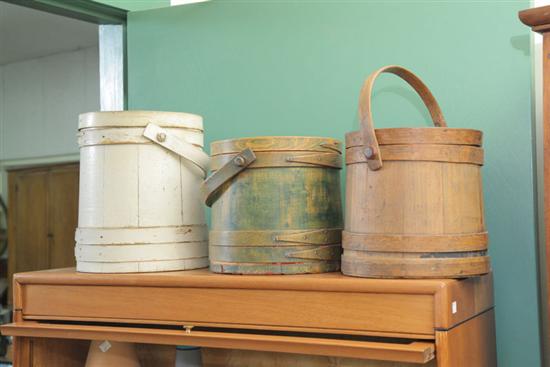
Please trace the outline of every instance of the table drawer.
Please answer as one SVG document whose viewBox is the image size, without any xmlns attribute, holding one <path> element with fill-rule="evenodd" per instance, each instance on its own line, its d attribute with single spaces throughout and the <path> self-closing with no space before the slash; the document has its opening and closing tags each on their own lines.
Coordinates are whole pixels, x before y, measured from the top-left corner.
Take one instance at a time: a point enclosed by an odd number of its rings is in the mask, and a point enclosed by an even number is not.
<svg viewBox="0 0 550 367">
<path fill-rule="evenodd" d="M 293 328 L 298 330 L 351 331 L 370 333 L 389 333 L 434 335 L 434 300 L 432 295 L 406 294 L 394 294 L 279 290 L 168 288 L 102 286 L 39 285 L 30 284 L 23 287 L 22 315 L 25 320 L 40 319 L 115 321 L 150 323 L 162 322 L 180 324 L 254 328 Z M 93 303 L 88 297 L 93 294 Z"/>
</svg>

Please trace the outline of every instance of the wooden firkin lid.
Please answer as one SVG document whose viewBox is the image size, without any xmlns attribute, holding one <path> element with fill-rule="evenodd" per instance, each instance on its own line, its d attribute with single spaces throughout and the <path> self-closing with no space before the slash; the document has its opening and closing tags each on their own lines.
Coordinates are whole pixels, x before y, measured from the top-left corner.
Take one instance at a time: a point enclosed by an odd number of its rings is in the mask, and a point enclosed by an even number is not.
<svg viewBox="0 0 550 367">
<path fill-rule="evenodd" d="M 401 145 L 424 144 L 451 145 L 463 145 L 480 147 L 482 144 L 482 132 L 478 130 L 441 127 L 418 127 L 414 128 L 390 128 L 374 129 L 379 145 Z M 361 131 L 354 131 L 346 134 L 346 148 L 349 148 L 364 145 Z"/>
<path fill-rule="evenodd" d="M 83 113 L 79 115 L 79 130 L 91 128 L 126 127 L 146 127 L 150 122 L 162 127 L 182 128 L 193 129 L 203 131 L 203 118 L 198 115 L 188 113 L 176 112 L 154 111 L 137 111 L 116 111 L 94 112 Z"/>
<path fill-rule="evenodd" d="M 304 151 L 333 152 L 342 153 L 342 145 L 340 141 L 332 138 L 318 137 L 294 136 L 264 136 L 262 137 L 256 137 L 233 139 L 222 140 L 211 143 L 211 155 L 232 154 L 238 153 L 247 148 L 251 149 L 255 152 L 284 151 Z"/>
</svg>

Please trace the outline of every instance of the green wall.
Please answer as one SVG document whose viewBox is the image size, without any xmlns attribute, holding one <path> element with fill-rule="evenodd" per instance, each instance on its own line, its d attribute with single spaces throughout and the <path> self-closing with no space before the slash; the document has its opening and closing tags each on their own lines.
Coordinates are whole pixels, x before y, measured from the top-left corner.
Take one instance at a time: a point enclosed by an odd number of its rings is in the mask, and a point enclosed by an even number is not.
<svg viewBox="0 0 550 367">
<path fill-rule="evenodd" d="M 193 112 L 204 116 L 208 142 L 219 139 L 259 135 L 320 135 L 343 139 L 344 133 L 357 128 L 357 99 L 363 79 L 374 69 L 387 64 L 402 64 L 417 72 L 432 89 L 442 106 L 450 126 L 482 129 L 485 134 L 486 164 L 483 169 L 486 212 L 495 277 L 499 367 L 540 366 L 540 360 L 532 155 L 529 30 L 517 20 L 517 11 L 530 6 L 528 1 L 502 2 L 390 2 L 366 1 L 360 2 L 215 1 L 198 4 L 128 14 L 129 108 L 134 109 L 154 109 Z M 428 115 L 415 94 L 393 76 L 386 76 L 378 83 L 375 98 L 375 120 L 378 127 L 428 125 Z"/>
<path fill-rule="evenodd" d="M 91 0 L 93 1 L 101 3 L 130 11 L 135 11 L 146 10 L 170 6 L 170 0 Z"/>
</svg>

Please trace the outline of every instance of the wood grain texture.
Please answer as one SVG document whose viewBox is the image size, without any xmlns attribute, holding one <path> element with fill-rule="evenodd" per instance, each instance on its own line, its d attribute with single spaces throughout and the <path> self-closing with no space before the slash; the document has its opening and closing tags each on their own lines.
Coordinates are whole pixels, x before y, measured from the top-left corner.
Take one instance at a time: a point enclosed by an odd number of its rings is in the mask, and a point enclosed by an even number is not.
<svg viewBox="0 0 550 367">
<path fill-rule="evenodd" d="M 206 233 L 191 246 L 183 242 L 180 235 L 171 231 L 182 232 L 189 230 L 189 226 L 205 226 L 205 215 L 200 196 L 200 186 L 206 171 L 209 158 L 203 151 L 202 118 L 198 116 L 178 113 L 143 111 L 89 113 L 80 116 L 80 155 L 81 167 L 78 229 L 76 239 L 82 239 L 81 232 L 96 232 L 92 237 L 110 237 L 113 241 L 107 244 L 103 239 L 93 244 L 88 240 L 85 245 L 102 245 L 104 251 L 84 251 L 81 242 L 77 243 L 77 270 L 85 272 L 148 272 L 193 269 L 207 266 Z M 157 246 L 158 240 L 148 241 L 139 235 L 146 231 L 150 232 L 161 229 L 164 233 L 164 243 L 180 243 L 182 245 L 162 248 Z M 136 138 L 139 134 L 145 135 L 157 143 Z M 128 237 L 136 239 L 135 243 L 127 243 Z M 141 245 L 138 247 L 120 246 L 125 245 Z M 156 140 L 162 134 L 164 139 Z M 171 234 L 173 238 L 165 238 Z"/>
<path fill-rule="evenodd" d="M 340 153 L 336 152 L 324 152 L 302 151 L 295 152 L 291 151 L 261 152 L 254 151 L 256 158 L 246 169 L 260 168 L 293 167 L 317 167 L 342 168 L 342 157 Z M 220 169 L 235 158 L 236 154 L 232 154 L 220 155 L 212 157 L 211 169 L 215 171 Z"/>
<path fill-rule="evenodd" d="M 13 362 L 14 366 L 21 367 L 32 367 L 31 344 L 31 338 L 22 336 L 21 337 L 13 338 Z"/>
<path fill-rule="evenodd" d="M 478 165 L 483 165 L 484 159 L 483 149 L 477 147 L 469 146 L 434 144 L 422 144 L 418 145 L 412 144 L 403 144 L 399 145 L 381 145 L 379 149 L 384 158 L 384 162 L 391 161 L 422 161 L 435 162 L 458 163 L 466 163 Z M 352 147 L 346 149 L 346 165 L 357 163 L 369 163 L 364 153 L 364 148 L 360 147 Z"/>
<path fill-rule="evenodd" d="M 260 351 L 232 350 L 208 348 L 202 348 L 202 359 L 204 367 L 286 367 L 290 366 L 311 367 L 417 367 L 421 365 L 415 363 L 413 364 L 409 363 L 367 360 L 344 358 L 283 353 L 268 352 Z M 434 360 L 420 366 L 429 367 L 436 367 L 436 362 Z"/>
<path fill-rule="evenodd" d="M 13 249 L 14 256 L 10 259 L 13 265 L 9 274 L 16 272 L 49 269 L 49 230 L 48 181 L 48 169 L 42 169 L 25 171 L 14 171 L 9 173 L 10 184 L 14 186 L 14 196 L 9 198 L 10 214 L 13 221 L 13 228 L 16 232 L 10 235 L 10 245 Z"/>
<path fill-rule="evenodd" d="M 435 236 L 449 236 L 451 241 L 456 235 L 473 235 L 485 232 L 480 173 L 479 166 L 472 164 L 457 164 L 434 162 L 388 161 L 380 171 L 372 171 L 364 164 L 347 165 L 346 216 L 346 232 L 377 236 L 395 236 L 396 241 L 388 246 L 393 252 L 399 248 L 400 236 L 415 236 L 418 243 L 423 235 L 428 243 Z M 464 276 L 485 273 L 490 269 L 488 259 L 484 258 L 482 263 L 474 257 L 471 266 L 461 258 L 460 264 L 453 272 L 445 270 L 445 263 L 456 262 L 456 259 L 444 259 L 448 250 L 442 249 L 426 257 L 426 265 L 423 270 L 421 265 L 407 249 L 407 244 L 405 240 L 402 251 L 403 261 L 400 268 L 398 261 L 385 255 L 379 256 L 372 264 L 361 266 L 362 257 L 356 252 L 347 252 L 347 242 L 344 242 L 343 271 L 348 275 L 396 277 L 421 277 Z M 486 249 L 486 244 L 479 249 L 479 241 L 474 241 L 481 255 Z M 407 261 L 415 268 L 408 271 Z M 440 259 L 439 267 L 432 269 L 432 267 Z M 349 250 L 354 251 L 357 246 L 351 244 Z M 421 244 L 416 251 L 421 251 Z M 386 271 L 383 264 L 387 264 Z"/>
<path fill-rule="evenodd" d="M 16 276 L 16 323 L 0 327 L 2 334 L 14 336 L 23 358 L 29 358 L 29 337 L 47 340 L 107 340 L 150 344 L 140 355 L 150 356 L 148 365 L 141 359 L 142 366 L 161 366 L 170 365 L 173 351 L 167 345 L 192 345 L 204 347 L 288 354 L 268 355 L 271 361 L 282 363 L 313 361 L 317 363 L 338 363 L 343 366 L 404 367 L 411 363 L 426 363 L 436 354 L 441 362 L 456 346 L 466 355 L 476 348 L 460 341 L 470 339 L 471 332 L 463 329 L 493 308 L 491 275 L 460 280 L 359 279 L 335 273 L 269 277 L 223 275 L 210 273 L 206 270 L 150 274 L 78 274 L 72 268 L 20 274 Z M 492 319 L 473 332 L 495 338 Z M 466 335 L 462 338 L 440 336 L 442 349 L 432 343 L 443 332 Z M 248 352 L 240 352 L 234 360 L 246 364 Z M 426 329 L 424 334 L 414 332 L 414 324 Z M 440 366 L 433 361 L 426 366 Z M 385 360 L 394 364 L 385 364 L 377 360 Z M 188 333 L 182 326 L 191 327 Z M 187 317 L 203 320 L 198 322 Z"/>
<path fill-rule="evenodd" d="M 360 131 L 346 134 L 346 158 L 347 174 L 345 232 L 343 243 L 342 270 L 343 274 L 364 277 L 399 278 L 460 277 L 480 275 L 490 271 L 490 262 L 486 252 L 486 237 L 481 236 L 485 231 L 480 167 L 483 163 L 482 135 L 480 131 L 465 129 L 449 129 L 437 101 L 422 80 L 412 72 L 400 66 L 390 65 L 378 69 L 368 77 L 362 88 L 359 103 Z M 375 80 L 383 73 L 395 74 L 408 83 L 421 97 L 432 118 L 435 128 L 399 128 L 375 130 L 372 114 L 372 94 Z M 455 251 L 458 237 L 462 237 L 461 251 Z M 443 236 L 449 236 L 449 248 L 444 247 Z M 424 251 L 422 235 L 428 245 Z"/>
<path fill-rule="evenodd" d="M 124 287 L 102 286 L 89 287 L 69 286 L 31 286 L 24 288 L 24 317 L 45 316 L 82 317 L 108 321 L 112 318 L 145 320 L 152 316 L 156 320 L 170 321 L 174 324 L 217 323 L 229 327 L 234 326 L 261 325 L 266 328 L 288 325 L 307 330 L 311 328 L 391 332 L 396 331 L 423 334 L 433 334 L 434 322 L 434 298 L 428 295 L 389 294 L 383 295 L 373 293 L 303 292 L 276 290 L 271 291 L 219 289 Z M 92 293 L 96 301 L 88 301 Z M 165 305 L 159 309 L 158 305 Z"/>
<path fill-rule="evenodd" d="M 519 17 L 522 22 L 527 25 L 533 27 L 539 27 L 544 26 L 550 24 L 550 6 L 541 6 L 543 7 L 538 7 L 524 10 L 519 12 Z"/>
<path fill-rule="evenodd" d="M 9 171 L 8 178 L 10 211 L 8 220 L 9 234 L 9 252 L 8 263 L 9 279 L 11 280 L 14 273 L 60 267 L 74 266 L 74 231 L 77 221 L 79 164 L 64 164 Z M 12 290 L 10 286 L 9 302 L 12 302 Z"/>
<path fill-rule="evenodd" d="M 493 283 L 493 275 L 490 273 L 484 276 L 470 278 L 451 283 L 447 283 L 435 297 L 436 318 L 435 323 L 438 329 L 449 329 L 473 317 L 471 315 L 478 315 L 487 311 L 494 307 Z"/>
<path fill-rule="evenodd" d="M 460 278 L 484 274 L 490 271 L 490 260 L 488 256 L 477 253 L 450 253 L 446 252 L 436 256 L 430 253 L 409 253 L 405 255 L 401 253 L 353 251 L 347 250 L 342 259 L 342 270 L 348 275 L 366 277 L 393 278 L 397 277 L 410 278 L 438 278 L 442 277 L 453 278 Z"/>
<path fill-rule="evenodd" d="M 238 153 L 247 148 L 249 148 L 257 152 L 290 151 L 336 152 L 342 153 L 342 146 L 341 142 L 333 138 L 294 136 L 288 136 L 283 139 L 276 139 L 270 136 L 261 137 L 232 139 L 216 141 L 211 144 L 211 155 L 213 156 Z"/>
<path fill-rule="evenodd" d="M 385 161 L 383 169 L 372 171 L 365 163 L 347 164 L 346 211 L 345 231 L 353 234 L 344 242 L 343 269 L 344 274 L 371 277 L 454 277 L 468 276 L 486 273 L 491 269 L 488 258 L 479 259 L 478 256 L 473 256 L 470 264 L 463 258 L 457 260 L 455 256 L 481 255 L 486 251 L 487 240 L 482 243 L 474 236 L 485 232 L 480 166 L 476 164 L 424 161 L 390 161 Z M 376 243 L 375 259 L 356 251 L 357 245 L 353 240 L 354 235 L 358 237 L 364 236 L 391 237 L 395 240 L 389 245 L 387 241 Z M 467 252 L 451 257 L 452 241 L 458 236 L 471 236 L 472 241 L 466 244 L 476 247 L 477 254 Z M 430 244 L 436 236 L 441 241 L 443 236 L 449 236 L 449 248 L 440 247 L 436 252 Z M 417 256 L 410 252 L 410 240 L 411 236 L 418 245 L 414 252 L 430 253 L 425 256 L 425 267 Z M 397 257 L 388 255 L 389 251 L 398 252 L 401 241 L 403 244 L 401 254 L 403 261 L 400 263 Z M 426 250 L 422 251 L 422 236 L 425 236 Z M 458 265 L 453 269 L 447 267 L 451 262 Z M 386 245 L 388 250 L 384 251 Z"/>
<path fill-rule="evenodd" d="M 142 343 L 173 345 L 185 345 L 232 349 L 262 350 L 266 351 L 366 359 L 385 360 L 403 362 L 424 363 L 434 359 L 434 346 L 432 342 L 408 340 L 401 341 L 365 340 L 351 340 L 294 336 L 253 334 L 224 332 L 172 330 L 149 328 L 134 328 L 118 326 L 107 326 L 27 323 L 23 322 L 18 324 L 8 324 L 1 327 L 3 333 L 18 337 L 25 336 L 60 339 L 103 340 L 111 340 L 117 342 Z"/>
<path fill-rule="evenodd" d="M 109 145 L 110 144 L 147 144 L 151 145 L 156 144 L 142 134 L 144 133 L 143 127 L 127 127 L 123 129 L 114 127 L 96 129 L 88 129 L 80 131 L 77 135 L 79 146 Z M 197 147 L 203 147 L 203 135 L 202 130 L 189 129 L 185 129 L 185 140 L 189 143 Z M 174 135 L 180 135 L 183 128 L 167 127 L 162 128 L 167 134 Z"/>
<path fill-rule="evenodd" d="M 235 150 L 252 149 L 257 159 L 232 179 L 222 185 L 212 206 L 212 232 L 269 231 L 309 231 L 338 229 L 342 227 L 339 168 L 341 161 L 338 141 L 327 138 L 287 137 L 262 137 L 212 143 L 213 158 L 212 170 L 220 169 L 224 164 L 231 164 Z M 310 252 L 299 256 L 286 248 L 291 242 L 272 239 L 272 245 L 267 247 L 265 241 L 258 245 L 254 236 L 243 235 L 238 237 L 249 239 L 233 243 L 230 236 L 216 237 L 216 243 L 210 243 L 210 267 L 212 271 L 222 273 L 255 274 L 292 274 L 334 271 L 339 269 L 340 249 L 340 240 L 310 244 L 300 250 Z M 305 244 L 297 242 L 298 247 Z"/>
<path fill-rule="evenodd" d="M 497 367 L 494 314 L 494 310 L 489 310 L 481 315 L 458 326 L 447 331 L 436 331 L 437 363 L 438 367 Z"/>
<path fill-rule="evenodd" d="M 233 327 L 278 330 L 289 328 L 295 331 L 364 334 L 388 336 L 401 333 L 432 335 L 435 328 L 449 328 L 493 306 L 491 275 L 457 281 L 453 280 L 361 279 L 334 273 L 268 277 L 219 275 L 204 270 L 148 274 L 120 274 L 115 277 L 108 274 L 80 274 L 71 269 L 16 274 L 16 308 L 24 319 L 80 320 L 113 322 L 181 324 L 221 327 Z M 454 301 L 458 303 L 456 312 L 451 312 Z"/>
<path fill-rule="evenodd" d="M 102 340 L 92 340 L 89 349 L 85 367 L 102 367 L 106 366 L 129 367 L 141 367 L 140 364 L 134 343 L 116 341 L 106 338 Z M 101 347 L 106 340 L 109 343 L 109 347 L 102 349 Z"/>
<path fill-rule="evenodd" d="M 382 74 L 389 73 L 398 76 L 409 84 L 418 94 L 422 99 L 428 109 L 435 127 L 446 127 L 447 125 L 441 110 L 436 100 L 429 89 L 418 76 L 409 70 L 397 65 L 390 65 L 381 68 L 371 73 L 364 83 L 359 98 L 359 117 L 361 128 L 361 133 L 365 147 L 365 151 L 368 159 L 367 164 L 371 170 L 379 170 L 382 166 L 382 155 L 375 131 L 372 115 L 372 94 L 375 80 Z"/>
<path fill-rule="evenodd" d="M 89 340 L 82 339 L 26 337 L 16 337 L 14 341 L 17 346 L 14 356 L 14 366 L 21 367 L 82 367 L 85 365 L 89 350 L 91 344 Z M 175 364 L 175 356 L 176 350 L 174 346 L 164 345 L 142 344 L 135 344 L 136 351 L 141 367 L 173 367 Z"/>
<path fill-rule="evenodd" d="M 210 207 L 215 200 L 217 200 L 220 191 L 223 185 L 228 182 L 252 164 L 257 158 L 256 154 L 249 148 L 247 148 L 234 155 L 226 162 L 215 170 L 203 183 L 201 189 L 205 204 Z"/>
<path fill-rule="evenodd" d="M 355 233 L 344 231 L 341 238 L 346 242 L 346 248 L 353 250 L 388 252 L 440 252 L 478 251 L 486 249 L 488 238 L 487 232 L 468 234 L 442 235 L 407 235 L 397 234 L 393 235 L 389 234 L 369 234 Z"/>
<path fill-rule="evenodd" d="M 352 360 L 348 358 L 336 358 L 346 353 L 339 353 L 329 357 L 316 357 L 297 354 L 282 353 L 281 347 L 287 346 L 292 353 L 300 353 L 300 349 L 307 350 L 308 341 L 289 337 L 260 336 L 251 338 L 245 335 L 233 334 L 219 335 L 215 333 L 201 332 L 188 334 L 183 331 L 178 331 L 115 327 L 75 325 L 56 325 L 23 323 L 18 326 L 7 326 L 2 329 L 13 335 L 19 335 L 16 339 L 16 366 L 82 366 L 82 359 L 86 356 L 90 338 L 120 341 L 142 341 L 146 339 L 150 342 L 162 344 L 176 344 L 180 339 L 189 344 L 205 345 L 211 347 L 241 346 L 248 343 L 245 348 L 253 351 L 235 350 L 223 350 L 207 348 L 203 350 L 203 360 L 206 366 L 256 366 L 262 361 L 260 366 L 291 365 L 295 362 L 302 366 L 330 366 L 335 364 L 343 366 L 404 367 L 410 365 L 401 363 L 389 364 L 381 362 Z M 449 330 L 436 331 L 437 366 L 442 367 L 496 367 L 496 353 L 494 333 L 494 311 L 490 310 Z M 385 343 L 374 343 L 362 342 L 364 348 L 360 358 L 373 358 L 392 361 L 406 360 L 418 363 L 430 357 L 429 343 L 415 343 L 389 345 Z M 142 347 L 140 358 L 142 365 L 168 366 L 173 356 L 172 351 L 167 347 L 155 347 L 147 345 Z M 345 351 L 352 345 L 358 346 L 359 342 L 338 342 L 340 352 Z M 325 351 L 333 351 L 331 341 L 324 343 Z M 319 352 L 311 354 L 323 356 L 328 354 Z M 264 348 L 269 352 L 258 352 Z M 429 366 L 436 366 L 433 361 Z M 321 340 L 310 340 L 317 343 Z"/>
<path fill-rule="evenodd" d="M 16 362 L 15 366 L 36 367 L 84 367 L 90 342 L 86 340 L 70 340 L 34 338 L 25 338 L 24 343 L 28 343 L 28 349 L 26 350 L 28 357 L 21 358 L 21 361 L 28 361 L 28 365 L 22 363 Z"/>
<path fill-rule="evenodd" d="M 79 194 L 79 164 L 63 166 L 49 172 L 49 178 L 48 202 L 51 203 L 48 219 L 48 226 L 50 230 L 51 236 L 49 236 L 50 243 L 49 268 L 61 268 L 75 265 L 74 252 L 70 250 L 68 244 L 74 243 L 74 233 L 70 230 L 77 227 L 78 209 L 78 203 L 77 199 Z"/>
<path fill-rule="evenodd" d="M 481 146 L 483 135 L 481 131 L 472 129 L 419 127 L 413 127 L 411 128 L 383 128 L 375 129 L 376 137 L 380 145 L 425 144 L 459 145 L 474 146 Z M 348 132 L 345 136 L 346 148 L 364 146 L 364 139 L 361 131 Z"/>
</svg>

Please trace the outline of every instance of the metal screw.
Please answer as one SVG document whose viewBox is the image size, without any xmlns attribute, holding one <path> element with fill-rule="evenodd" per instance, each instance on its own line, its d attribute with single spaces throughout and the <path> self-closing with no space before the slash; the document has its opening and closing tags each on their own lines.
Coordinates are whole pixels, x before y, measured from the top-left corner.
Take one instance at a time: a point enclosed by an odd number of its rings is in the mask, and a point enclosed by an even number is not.
<svg viewBox="0 0 550 367">
<path fill-rule="evenodd" d="M 374 151 L 372 147 L 366 147 L 364 150 L 364 154 L 368 160 L 374 156 Z"/>
<path fill-rule="evenodd" d="M 244 166 L 246 162 L 244 158 L 241 156 L 236 156 L 233 161 L 234 161 L 235 164 L 240 167 Z"/>
<path fill-rule="evenodd" d="M 166 134 L 162 132 L 160 133 L 158 133 L 156 137 L 157 141 L 162 142 L 164 142 L 166 139 Z"/>
</svg>

